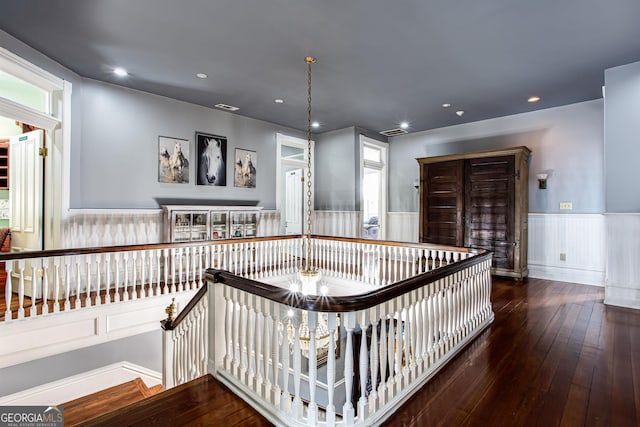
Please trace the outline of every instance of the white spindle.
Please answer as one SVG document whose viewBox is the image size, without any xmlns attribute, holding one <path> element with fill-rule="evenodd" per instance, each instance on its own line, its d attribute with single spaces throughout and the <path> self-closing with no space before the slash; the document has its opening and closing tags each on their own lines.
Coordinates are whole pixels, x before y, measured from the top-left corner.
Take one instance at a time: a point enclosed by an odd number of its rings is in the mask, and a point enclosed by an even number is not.
<svg viewBox="0 0 640 427">
<path fill-rule="evenodd" d="M 54 267 L 54 284 L 55 288 L 54 293 L 54 299 L 53 312 L 56 313 L 60 311 L 60 301 L 59 303 L 60 295 L 60 289 L 61 285 L 60 280 L 60 257 L 54 257 L 53 263 Z"/>
<path fill-rule="evenodd" d="M 129 299 L 129 252 L 123 252 L 122 254 L 123 258 L 124 270 L 123 295 L 122 300 L 124 301 L 128 301 Z"/>
<path fill-rule="evenodd" d="M 318 409 L 316 401 L 317 375 L 317 364 L 316 341 L 316 334 L 318 319 L 318 313 L 314 311 L 310 311 L 307 313 L 310 342 L 309 343 L 309 392 L 310 396 L 309 400 L 307 416 L 308 424 L 315 425 L 318 419 Z"/>
<path fill-rule="evenodd" d="M 378 401 L 377 382 L 379 368 L 379 364 L 378 333 L 378 325 L 380 324 L 379 305 L 370 309 L 371 324 L 372 334 L 370 350 L 371 370 L 370 368 L 371 374 L 370 379 L 372 387 L 370 396 L 369 397 L 369 404 L 370 412 L 372 413 L 376 411 Z"/>
<path fill-rule="evenodd" d="M 75 300 L 74 308 L 77 309 L 81 308 L 82 296 L 81 292 L 82 276 L 81 267 L 82 269 L 82 263 L 79 259 L 83 257 L 80 255 L 75 257 L 74 256 L 76 276 L 75 274 L 76 285 Z"/>
<path fill-rule="evenodd" d="M 270 317 L 269 314 L 269 300 L 261 298 L 263 310 L 263 331 L 262 335 L 263 343 L 262 351 L 263 373 L 263 384 L 261 393 L 264 398 L 268 400 L 269 394 L 271 390 L 271 383 L 269 377 L 269 357 L 271 354 L 271 338 L 269 332 Z"/>
<path fill-rule="evenodd" d="M 303 412 L 303 406 L 300 393 L 301 373 L 301 359 L 300 336 L 300 321 L 301 314 L 300 310 L 296 310 L 295 316 L 293 317 L 294 337 L 293 364 L 294 376 L 293 375 L 294 385 L 294 394 L 293 405 L 292 409 L 294 418 L 301 421 Z"/>
<path fill-rule="evenodd" d="M 106 253 L 104 258 L 105 260 L 105 267 L 104 265 L 106 275 L 105 294 L 105 304 L 110 304 L 111 302 L 111 292 L 110 288 L 111 280 L 111 255 L 110 253 Z"/>
<path fill-rule="evenodd" d="M 18 292 L 18 299 L 19 303 L 18 314 L 18 319 L 23 319 L 25 314 L 24 305 L 24 298 L 25 280 L 24 278 L 25 260 L 21 258 L 18 262 L 19 281 Z"/>
<path fill-rule="evenodd" d="M 336 417 L 334 400 L 335 378 L 335 335 L 337 326 L 336 317 L 337 319 L 336 313 L 328 313 L 327 323 L 329 334 L 329 347 L 327 359 L 327 375 L 328 401 L 326 411 L 326 421 L 328 426 L 334 426 Z"/>
<path fill-rule="evenodd" d="M 277 303 L 271 301 L 269 302 L 272 322 L 271 356 L 272 378 L 272 394 L 270 400 L 271 403 L 277 407 L 279 404 L 279 397 L 281 392 L 278 380 L 278 367 L 280 343 L 280 340 L 287 338 L 281 337 L 280 328 L 280 323 L 278 319 L 279 315 L 279 307 Z"/>
<path fill-rule="evenodd" d="M 358 319 L 361 331 L 361 336 L 359 356 L 360 397 L 358 403 L 358 417 L 360 422 L 365 422 L 369 414 L 369 408 L 367 396 L 368 363 L 367 352 L 367 331 L 369 318 L 367 310 L 363 310 L 358 313 Z"/>
<path fill-rule="evenodd" d="M 65 258 L 65 298 L 66 298 L 64 306 L 64 310 L 67 311 L 71 309 L 70 298 L 70 289 L 71 283 L 70 285 L 71 280 L 70 269 L 70 258 L 66 257 L 68 258 Z"/>
<path fill-rule="evenodd" d="M 31 300 L 30 317 L 36 317 L 37 313 L 37 309 L 36 305 L 38 289 L 37 287 L 38 281 L 37 271 L 36 264 L 33 259 L 30 261 L 31 267 Z"/>
<path fill-rule="evenodd" d="M 95 304 L 96 306 L 100 306 L 102 304 L 101 297 L 102 282 L 101 269 L 101 258 L 102 258 L 100 254 L 97 254 L 96 257 L 96 289 Z"/>
<path fill-rule="evenodd" d="M 280 404 L 281 410 L 287 414 L 291 414 L 291 397 L 289 389 L 290 351 L 290 344 L 288 336 L 288 328 L 293 326 L 290 324 L 292 309 L 287 312 L 280 314 L 283 330 L 283 335 L 281 343 L 281 349 L 280 353 L 282 368 L 282 382 L 281 387 L 282 391 Z"/>
<path fill-rule="evenodd" d="M 345 355 L 344 377 L 345 383 L 345 392 L 346 400 L 343 406 L 343 419 L 346 425 L 353 425 L 355 414 L 354 408 L 351 400 L 353 393 L 354 359 L 353 361 L 353 332 L 356 322 L 356 316 L 354 312 L 344 313 L 344 326 L 346 330 L 347 336 Z"/>
<path fill-rule="evenodd" d="M 86 272 L 86 276 L 85 303 L 85 307 L 92 307 L 91 296 L 91 262 L 92 254 L 87 254 L 83 256 L 85 261 Z M 79 272 L 77 280 L 80 282 L 82 281 L 80 271 L 81 267 L 79 262 L 78 267 L 78 272 Z M 77 295 L 80 296 L 80 294 Z"/>
<path fill-rule="evenodd" d="M 11 321 L 12 319 L 11 302 L 13 293 L 12 284 L 12 274 L 14 262 L 10 260 L 5 262 L 6 279 L 5 286 L 5 303 L 6 307 L 5 314 L 5 322 Z"/>
</svg>

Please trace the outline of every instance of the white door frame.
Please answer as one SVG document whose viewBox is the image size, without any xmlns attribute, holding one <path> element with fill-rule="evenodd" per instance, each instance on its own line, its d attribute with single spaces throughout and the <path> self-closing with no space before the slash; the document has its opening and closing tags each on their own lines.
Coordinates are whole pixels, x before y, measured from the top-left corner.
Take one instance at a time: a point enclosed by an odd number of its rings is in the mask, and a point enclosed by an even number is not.
<svg viewBox="0 0 640 427">
<path fill-rule="evenodd" d="M 380 188 L 380 214 L 378 219 L 379 223 L 379 229 L 378 240 L 386 240 L 387 193 L 388 173 L 388 144 L 360 135 L 360 169 L 359 173 L 360 179 L 360 200 L 361 214 L 364 206 L 364 197 L 362 189 L 362 185 L 364 178 L 364 167 L 376 169 L 381 171 L 382 182 Z M 381 154 L 381 162 L 372 162 L 364 159 L 364 150 L 365 144 L 380 150 Z M 367 220 L 364 217 L 362 221 Z"/>
<path fill-rule="evenodd" d="M 70 148 L 71 102 L 72 84 L 34 65 L 0 46 L 0 69 L 34 85 L 46 91 L 49 95 L 48 112 L 44 113 L 0 96 L 0 115 L 33 125 L 45 131 L 45 140 L 49 153 L 45 160 L 45 197 L 42 217 L 42 226 L 45 233 L 44 249 L 58 248 L 62 245 L 61 224 L 69 209 L 70 173 Z"/>
<path fill-rule="evenodd" d="M 282 212 L 281 200 L 282 198 L 282 179 L 283 165 L 298 167 L 302 169 L 306 180 L 307 170 L 307 140 L 280 133 L 276 133 L 277 156 L 276 167 L 276 210 Z M 282 146 L 288 146 L 298 148 L 304 149 L 304 160 L 295 160 L 282 158 Z M 306 232 L 306 221 L 305 221 L 307 209 L 306 196 L 306 183 L 305 185 L 305 196 L 303 200 L 303 233 Z M 311 164 L 312 182 L 312 194 L 315 195 L 315 171 L 313 160 Z M 315 143 L 311 140 L 311 158 L 314 159 L 315 153 Z M 314 198 L 311 199 L 311 209 L 314 210 Z M 284 225 L 281 219 L 280 232 L 282 232 Z"/>
</svg>

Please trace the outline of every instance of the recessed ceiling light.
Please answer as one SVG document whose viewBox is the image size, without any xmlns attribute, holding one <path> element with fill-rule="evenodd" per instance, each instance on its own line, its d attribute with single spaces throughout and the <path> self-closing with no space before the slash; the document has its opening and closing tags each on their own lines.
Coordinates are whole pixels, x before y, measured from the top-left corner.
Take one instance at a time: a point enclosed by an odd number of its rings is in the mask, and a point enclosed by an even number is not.
<svg viewBox="0 0 640 427">
<path fill-rule="evenodd" d="M 458 110 L 457 112 L 456 110 L 456 114 L 461 117 L 461 116 L 466 112 L 462 110 Z"/>
<path fill-rule="evenodd" d="M 283 104 L 284 102 L 284 100 L 279 98 L 275 99 L 274 98 L 274 102 L 278 104 Z"/>
<path fill-rule="evenodd" d="M 400 126 L 403 129 L 407 129 L 409 126 L 410 125 L 406 122 L 402 122 L 401 121 Z"/>
<path fill-rule="evenodd" d="M 319 122 L 314 122 L 311 124 L 313 128 L 319 128 L 320 125 Z"/>
<path fill-rule="evenodd" d="M 530 103 L 534 103 L 539 101 L 540 99 L 540 97 L 538 96 L 532 96 L 530 97 L 529 97 L 527 101 Z"/>
<path fill-rule="evenodd" d="M 442 106 L 443 108 L 447 108 L 451 107 L 451 104 L 449 103 L 443 103 Z"/>
<path fill-rule="evenodd" d="M 128 75 L 128 73 L 124 68 L 118 67 L 113 70 L 113 72 L 118 76 L 123 77 Z"/>
<path fill-rule="evenodd" d="M 207 74 L 203 73 L 197 73 L 196 76 L 197 77 L 201 79 L 206 79 L 208 77 Z"/>
</svg>

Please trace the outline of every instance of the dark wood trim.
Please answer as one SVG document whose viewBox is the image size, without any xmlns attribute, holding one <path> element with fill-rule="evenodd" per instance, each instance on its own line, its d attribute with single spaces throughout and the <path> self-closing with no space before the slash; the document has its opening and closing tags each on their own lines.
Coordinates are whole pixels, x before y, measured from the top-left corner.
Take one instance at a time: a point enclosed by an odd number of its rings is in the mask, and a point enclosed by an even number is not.
<svg viewBox="0 0 640 427">
<path fill-rule="evenodd" d="M 370 308 L 407 293 L 427 284 L 431 283 L 469 267 L 485 261 L 491 258 L 491 252 L 485 251 L 479 251 L 480 253 L 464 260 L 435 269 L 364 294 L 336 297 L 301 295 L 273 285 L 267 284 L 254 280 L 237 276 L 227 271 L 212 269 L 206 271 L 205 278 L 215 283 L 221 283 L 282 304 L 294 308 L 322 312 L 345 312 L 356 311 Z"/>
<path fill-rule="evenodd" d="M 300 235 L 289 235 L 285 236 L 278 236 L 236 239 L 208 241 L 187 242 L 179 243 L 165 243 L 134 245 L 128 245 L 108 246 L 84 248 L 58 249 L 39 251 L 33 251 L 2 253 L 0 255 L 0 262 L 23 259 L 40 258 L 89 254 L 124 252 L 144 250 L 183 248 L 206 245 L 214 246 L 222 244 L 237 243 L 242 243 L 258 241 L 285 240 L 299 238 Z"/>
<path fill-rule="evenodd" d="M 173 243 L 165 243 L 134 245 L 124 245 L 81 248 L 57 249 L 38 251 L 32 251 L 0 253 L 0 262 L 24 259 L 42 258 L 90 254 L 111 253 L 145 250 L 180 248 L 188 248 L 196 246 L 208 245 L 213 246 L 232 243 L 244 243 L 260 241 L 283 240 L 287 240 L 305 237 L 301 235 L 288 235 L 284 236 L 276 236 L 221 240 Z M 432 244 L 421 244 L 389 241 L 367 240 L 351 238 L 312 235 L 313 239 L 343 241 L 348 242 L 372 244 L 377 244 L 387 246 L 397 246 L 415 248 L 427 248 L 437 250 L 449 250 L 461 252 L 475 252 L 467 248 L 461 248 L 449 246 Z"/>
<path fill-rule="evenodd" d="M 419 243 L 403 242 L 384 240 L 373 240 L 353 238 L 318 235 L 311 235 L 312 238 L 323 240 L 333 240 L 338 241 L 380 245 L 385 246 L 392 246 L 412 248 L 422 249 L 445 250 L 469 253 L 475 253 L 475 251 L 469 248 L 429 243 Z"/>
<path fill-rule="evenodd" d="M 183 310 L 181 310 L 177 317 L 171 321 L 165 319 L 160 322 L 163 330 L 168 331 L 174 330 L 186 317 L 189 313 L 198 303 L 206 294 L 208 289 L 208 283 L 206 280 L 203 285 L 187 304 Z"/>
</svg>

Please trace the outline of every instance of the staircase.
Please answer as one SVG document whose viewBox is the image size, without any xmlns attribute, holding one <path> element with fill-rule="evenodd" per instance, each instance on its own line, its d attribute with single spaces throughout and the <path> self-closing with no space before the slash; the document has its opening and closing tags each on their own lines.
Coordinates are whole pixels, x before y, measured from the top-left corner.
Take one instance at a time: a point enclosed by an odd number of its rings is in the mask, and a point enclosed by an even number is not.
<svg viewBox="0 0 640 427">
<path fill-rule="evenodd" d="M 65 425 L 99 426 L 109 427 L 118 426 L 195 426 L 272 426 L 272 424 L 258 412 L 233 393 L 225 386 L 210 375 L 206 375 L 168 390 L 125 406 L 111 407 L 100 405 L 103 409 L 112 411 L 90 419 L 84 416 L 85 421 L 73 421 L 71 416 L 67 417 L 67 408 L 65 404 Z M 68 404 L 80 401 L 79 399 Z"/>
<path fill-rule="evenodd" d="M 111 411 L 119 409 L 159 393 L 162 391 L 162 385 L 157 385 L 149 388 L 139 377 L 131 381 L 96 392 L 62 404 L 64 411 L 65 425 L 70 426 L 79 425 L 86 421 Z"/>
</svg>

